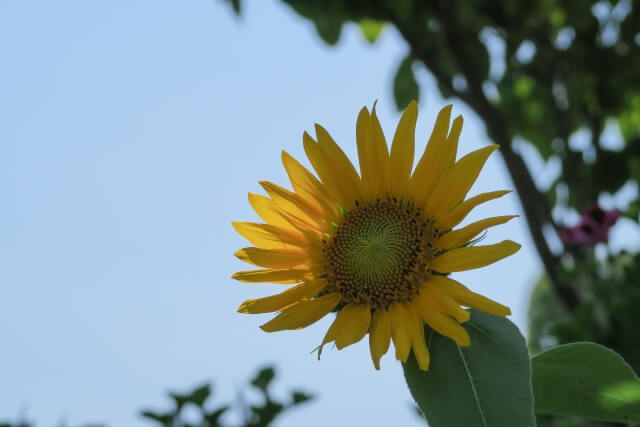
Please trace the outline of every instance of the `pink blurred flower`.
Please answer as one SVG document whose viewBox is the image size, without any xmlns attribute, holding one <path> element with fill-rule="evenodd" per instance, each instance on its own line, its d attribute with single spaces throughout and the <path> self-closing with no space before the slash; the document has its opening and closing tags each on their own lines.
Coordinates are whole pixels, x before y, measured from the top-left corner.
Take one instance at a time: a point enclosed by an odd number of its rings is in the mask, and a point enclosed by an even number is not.
<svg viewBox="0 0 640 427">
<path fill-rule="evenodd" d="M 593 245 L 597 243 L 607 243 L 609 235 L 609 230 L 616 222 L 621 214 L 614 210 L 610 211 L 604 210 L 595 204 L 582 211 L 580 223 L 573 227 L 559 227 L 558 232 L 564 244 L 576 246 L 581 245 Z"/>
</svg>

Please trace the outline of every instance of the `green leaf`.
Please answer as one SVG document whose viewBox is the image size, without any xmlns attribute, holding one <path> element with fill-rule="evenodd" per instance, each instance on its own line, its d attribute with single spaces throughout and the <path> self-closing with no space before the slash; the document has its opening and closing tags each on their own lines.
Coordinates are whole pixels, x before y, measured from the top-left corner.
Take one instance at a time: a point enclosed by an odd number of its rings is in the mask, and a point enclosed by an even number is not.
<svg viewBox="0 0 640 427">
<path fill-rule="evenodd" d="M 263 406 L 251 406 L 250 409 L 254 415 L 254 418 L 251 423 L 248 424 L 248 427 L 265 427 L 270 426 L 275 418 L 285 409 L 283 405 L 279 403 L 267 400 Z"/>
<path fill-rule="evenodd" d="M 319 16 L 314 18 L 314 22 L 316 30 L 319 36 L 328 44 L 332 46 L 336 44 L 340 38 L 342 27 L 342 21 L 332 17 Z"/>
<path fill-rule="evenodd" d="M 240 0 L 231 0 L 232 6 L 235 12 L 239 15 L 240 13 Z"/>
<path fill-rule="evenodd" d="M 163 414 L 150 411 L 143 411 L 139 414 L 145 418 L 156 421 L 158 423 L 163 426 L 170 427 L 173 425 L 174 418 L 178 414 L 174 413 L 167 413 Z"/>
<path fill-rule="evenodd" d="M 240 7 L 240 0 L 226 0 L 227 3 L 230 3 L 236 15 L 240 15 L 241 10 Z"/>
<path fill-rule="evenodd" d="M 275 376 L 274 368 L 268 367 L 260 370 L 256 376 L 251 382 L 251 384 L 262 391 L 266 392 L 268 386 Z"/>
<path fill-rule="evenodd" d="M 524 339 L 515 325 L 505 318 L 492 316 L 471 309 L 471 319 L 465 325 L 471 340 L 471 346 L 462 348 L 450 339 L 439 334 L 426 327 L 425 332 L 431 354 L 430 370 L 425 372 L 419 369 L 413 353 L 404 366 L 406 380 L 413 397 L 425 416 L 431 427 L 470 426 L 489 427 L 535 427 L 530 374 L 530 361 Z"/>
<path fill-rule="evenodd" d="M 220 422 L 219 420 L 222 415 L 229 409 L 229 406 L 224 406 L 222 407 L 217 409 L 209 413 L 204 413 L 203 417 L 207 422 L 209 427 L 216 427 L 220 426 Z"/>
<path fill-rule="evenodd" d="M 314 398 L 313 397 L 313 396 L 304 392 L 300 391 L 293 391 L 291 395 L 292 399 L 292 405 L 294 405 L 306 402 Z"/>
<path fill-rule="evenodd" d="M 371 44 L 375 42 L 381 33 L 384 27 L 384 23 L 376 20 L 370 19 L 364 19 L 359 22 L 359 26 L 363 35 L 367 41 Z"/>
<path fill-rule="evenodd" d="M 613 422 L 628 423 L 640 423 L 640 381 L 635 373 L 620 355 L 605 347 L 594 343 L 583 342 L 563 345 L 552 348 L 532 358 L 533 382 L 536 411 L 551 414 L 577 416 L 590 419 Z"/>
<path fill-rule="evenodd" d="M 180 394 L 171 392 L 169 393 L 170 397 L 174 400 L 179 412 L 185 404 L 190 403 L 194 404 L 199 407 L 202 407 L 207 398 L 210 396 L 211 392 L 210 386 L 206 384 L 196 388 L 191 392 L 187 394 Z"/>
<path fill-rule="evenodd" d="M 188 402 L 192 403 L 198 406 L 198 407 L 202 407 L 209 396 L 210 396 L 211 392 L 210 385 L 206 384 L 199 387 L 192 391 L 188 398 Z"/>
<path fill-rule="evenodd" d="M 412 100 L 418 101 L 419 97 L 419 87 L 414 74 L 412 67 L 414 60 L 413 55 L 408 55 L 401 63 L 396 73 L 393 84 L 394 99 L 395 101 L 396 107 L 399 111 L 404 109 Z"/>
</svg>

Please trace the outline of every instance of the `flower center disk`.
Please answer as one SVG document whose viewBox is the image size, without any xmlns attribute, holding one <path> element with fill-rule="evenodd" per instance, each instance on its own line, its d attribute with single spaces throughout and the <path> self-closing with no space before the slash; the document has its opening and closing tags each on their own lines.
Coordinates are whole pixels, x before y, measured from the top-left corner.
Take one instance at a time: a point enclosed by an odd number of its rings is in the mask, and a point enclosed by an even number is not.
<svg viewBox="0 0 640 427">
<path fill-rule="evenodd" d="M 423 218 L 422 211 L 405 202 L 394 199 L 388 199 L 358 207 L 344 214 L 344 220 L 323 248 L 326 260 L 325 271 L 330 287 L 340 292 L 345 303 L 360 304 L 367 303 L 374 309 L 387 306 L 393 302 L 407 300 L 418 291 L 418 287 L 430 274 L 429 264 L 434 254 L 432 243 L 437 234 L 431 222 Z"/>
</svg>

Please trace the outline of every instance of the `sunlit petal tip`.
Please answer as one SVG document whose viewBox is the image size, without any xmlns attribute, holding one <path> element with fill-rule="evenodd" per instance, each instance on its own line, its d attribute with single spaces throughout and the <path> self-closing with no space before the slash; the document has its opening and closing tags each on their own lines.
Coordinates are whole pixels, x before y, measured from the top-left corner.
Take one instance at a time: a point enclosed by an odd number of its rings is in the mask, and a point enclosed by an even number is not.
<svg viewBox="0 0 640 427">
<path fill-rule="evenodd" d="M 313 144 L 317 144 L 317 141 L 306 131 L 304 131 L 303 134 L 303 143 L 304 145 Z"/>
<path fill-rule="evenodd" d="M 247 309 L 250 304 L 250 301 L 252 300 L 246 300 L 238 307 L 237 311 L 238 313 L 249 314 L 249 312 Z"/>
<path fill-rule="evenodd" d="M 316 137 L 319 142 L 320 140 L 320 134 L 324 133 L 327 134 L 328 134 L 328 130 L 327 132 L 319 123 L 314 123 L 314 129 L 316 133 Z"/>
<path fill-rule="evenodd" d="M 453 107 L 453 104 L 448 104 L 441 108 L 441 109 L 438 114 L 438 116 L 443 115 L 448 113 L 449 117 Z"/>
<path fill-rule="evenodd" d="M 284 150 L 282 150 L 281 153 L 281 159 L 284 164 L 287 160 L 293 159 L 292 158 L 292 156 Z"/>
<path fill-rule="evenodd" d="M 462 347 L 469 347 L 471 344 L 470 338 L 467 331 L 465 329 L 465 334 L 462 334 L 460 339 L 457 340 L 457 344 Z"/>
<path fill-rule="evenodd" d="M 509 248 L 510 255 L 515 253 L 520 249 L 522 245 L 516 242 L 509 240 L 505 240 L 501 243 Z"/>
<path fill-rule="evenodd" d="M 405 111 L 409 109 L 413 110 L 418 108 L 418 104 L 417 104 L 416 100 L 411 100 L 405 109 Z"/>
<path fill-rule="evenodd" d="M 371 117 L 370 116 L 370 114 L 368 108 L 365 106 L 361 108 L 358 115 L 357 122 L 358 122 L 362 119 Z"/>
</svg>

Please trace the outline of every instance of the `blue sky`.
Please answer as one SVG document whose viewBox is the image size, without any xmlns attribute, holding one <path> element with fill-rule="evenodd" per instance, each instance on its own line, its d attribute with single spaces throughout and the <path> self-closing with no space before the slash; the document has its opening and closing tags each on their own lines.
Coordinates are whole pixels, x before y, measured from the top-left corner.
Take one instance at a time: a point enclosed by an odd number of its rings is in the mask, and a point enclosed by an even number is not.
<svg viewBox="0 0 640 427">
<path fill-rule="evenodd" d="M 231 255 L 247 243 L 231 229 L 231 220 L 256 220 L 246 200 L 247 191 L 259 192 L 259 179 L 287 183 L 279 158 L 282 148 L 303 161 L 301 134 L 316 122 L 323 123 L 350 156 L 355 159 L 355 120 L 360 107 L 377 102 L 384 131 L 390 136 L 398 119 L 391 95 L 391 77 L 408 48 L 394 29 L 387 28 L 378 43 L 369 46 L 354 25 L 347 25 L 336 48 L 324 46 L 311 25 L 278 1 L 248 1 L 240 19 L 221 1 L 56 2 L 0 1 L 0 315 L 0 419 L 14 417 L 22 408 L 43 427 L 65 418 L 72 425 L 90 421 L 116 426 L 147 426 L 135 413 L 143 406 L 163 407 L 165 389 L 185 389 L 208 378 L 215 381 L 219 402 L 233 399 L 237 389 L 265 362 L 278 366 L 277 396 L 296 386 L 318 394 L 317 401 L 283 416 L 277 427 L 344 425 L 424 425 L 414 416 L 400 365 L 388 354 L 379 373 L 372 368 L 366 341 L 340 351 L 327 349 L 319 363 L 312 353 L 330 322 L 328 318 L 303 331 L 266 334 L 257 327 L 270 317 L 236 314 L 242 300 L 272 293 L 282 287 L 243 285 L 228 278 L 245 266 Z M 489 231 L 487 243 L 510 238 L 524 245 L 514 257 L 485 269 L 455 276 L 473 289 L 511 306 L 515 324 L 525 327 L 527 293 L 540 268 L 522 218 Z M 427 71 L 417 70 L 422 89 L 417 141 L 424 145 L 438 109 L 450 102 L 441 99 Z M 466 117 L 460 145 L 463 154 L 488 143 L 482 123 L 456 99 L 453 111 Z M 498 155 L 491 159 L 471 193 L 513 188 Z M 522 214 L 515 194 L 478 209 L 469 220 L 495 214 Z"/>
</svg>

